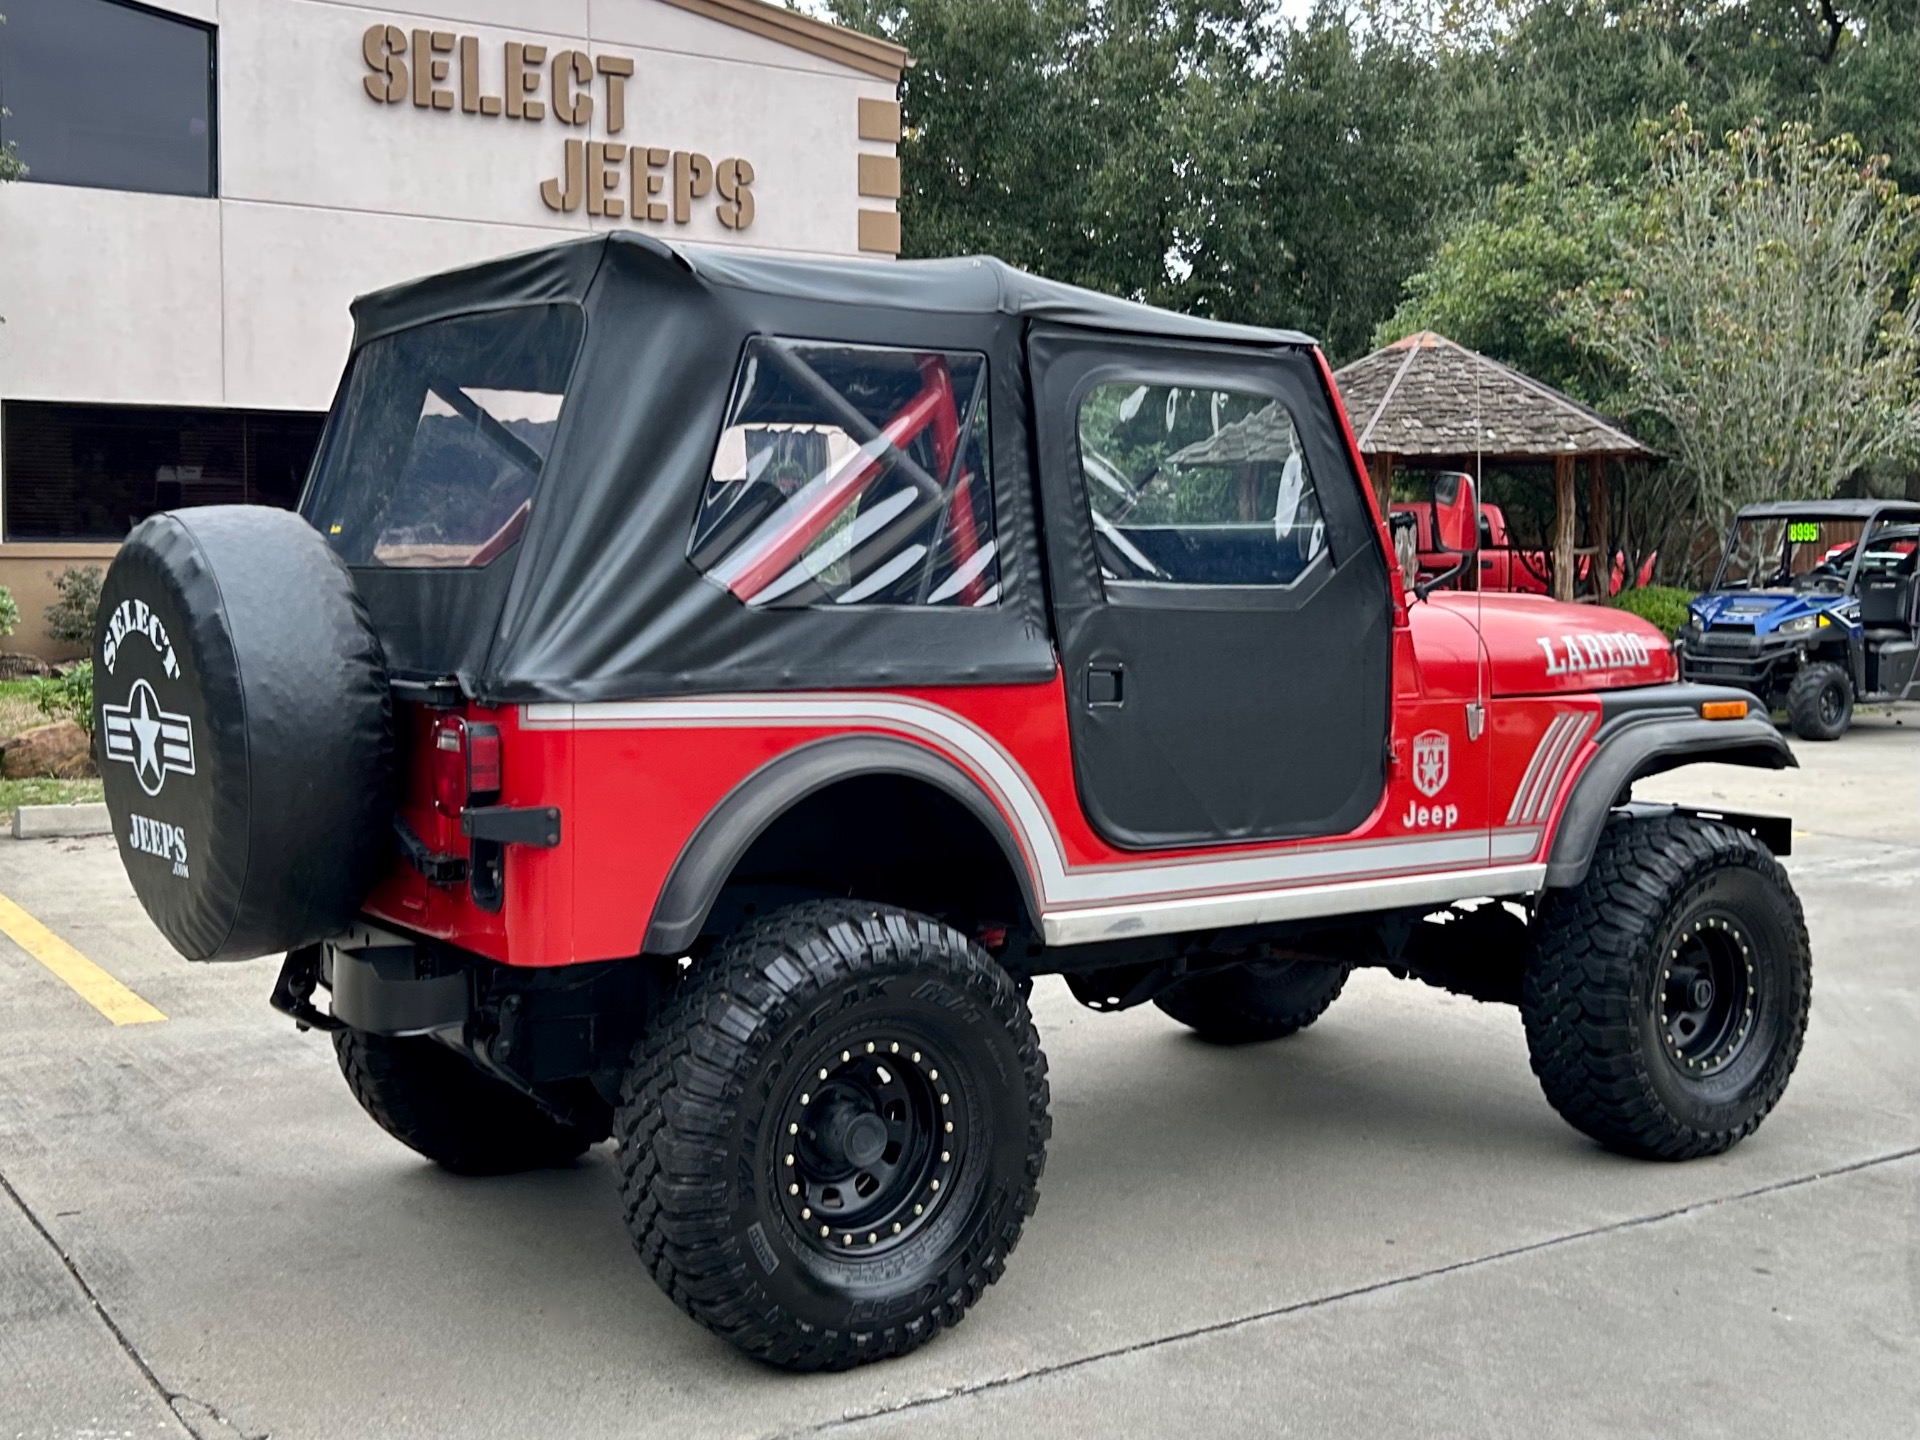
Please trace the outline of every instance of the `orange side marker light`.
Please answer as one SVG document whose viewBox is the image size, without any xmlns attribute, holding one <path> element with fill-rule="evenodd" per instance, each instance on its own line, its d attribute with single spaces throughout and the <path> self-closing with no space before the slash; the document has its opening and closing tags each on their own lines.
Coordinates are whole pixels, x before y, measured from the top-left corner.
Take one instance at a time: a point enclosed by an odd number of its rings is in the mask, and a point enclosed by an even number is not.
<svg viewBox="0 0 1920 1440">
<path fill-rule="evenodd" d="M 1740 700 L 1702 702 L 1701 715 L 1705 720 L 1733 720 L 1746 718 L 1749 710 L 1748 702 Z"/>
</svg>

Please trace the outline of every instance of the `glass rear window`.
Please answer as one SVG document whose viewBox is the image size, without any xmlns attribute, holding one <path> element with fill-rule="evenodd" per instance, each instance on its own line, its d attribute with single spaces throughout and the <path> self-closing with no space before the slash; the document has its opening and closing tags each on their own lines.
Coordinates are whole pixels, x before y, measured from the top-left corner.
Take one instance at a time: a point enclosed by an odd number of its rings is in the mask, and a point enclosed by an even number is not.
<svg viewBox="0 0 1920 1440">
<path fill-rule="evenodd" d="M 348 382 L 328 433 L 305 512 L 349 565 L 420 568 L 481 567 L 493 561 L 521 536 L 557 428 L 584 322 L 574 305 L 547 305 L 431 322 L 371 341 L 355 355 Z"/>
</svg>

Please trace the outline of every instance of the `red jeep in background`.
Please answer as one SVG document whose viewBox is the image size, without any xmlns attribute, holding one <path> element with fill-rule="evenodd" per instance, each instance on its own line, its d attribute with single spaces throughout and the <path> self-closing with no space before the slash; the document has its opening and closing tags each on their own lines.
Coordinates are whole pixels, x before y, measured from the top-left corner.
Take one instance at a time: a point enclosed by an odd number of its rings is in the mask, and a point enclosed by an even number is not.
<svg viewBox="0 0 1920 1440">
<path fill-rule="evenodd" d="M 1517 1006 L 1548 1101 L 1601 1144 L 1644 1157 L 1706 1156 L 1750 1134 L 1783 1093 L 1807 1023 L 1810 953 L 1799 905 L 1781 867 L 1786 821 L 1632 803 L 1638 777 L 1701 759 L 1780 768 L 1792 754 L 1742 692 L 1677 683 L 1667 642 L 1632 616 L 1488 594 L 1413 595 L 1402 581 L 1324 360 L 1306 337 L 1193 319 L 1041 281 L 987 259 L 849 264 L 688 250 L 617 232 L 380 292 L 355 304 L 355 346 L 298 514 L 225 506 L 153 516 L 133 531 L 107 577 L 95 654 L 106 790 L 131 884 L 168 940 L 199 961 L 286 952 L 273 1004 L 332 1037 L 352 1093 L 394 1137 L 450 1169 L 477 1174 L 565 1162 L 612 1135 L 628 1225 L 647 1269 L 687 1312 L 754 1356 L 800 1370 L 901 1354 L 957 1320 L 1000 1273 L 1035 1203 L 1050 1127 L 1046 1066 L 1025 998 L 1045 973 L 1100 1011 L 1150 1002 L 1213 1042 L 1270 1041 L 1314 1022 L 1361 965 Z M 1432 520 L 1455 565 L 1477 564 L 1473 485 L 1453 485 Z"/>
<path fill-rule="evenodd" d="M 1548 595 L 1551 590 L 1552 561 L 1548 551 L 1514 547 L 1501 506 L 1484 500 L 1479 507 L 1478 589 L 1486 591 Z M 1391 502 L 1392 513 L 1414 516 L 1419 579 L 1428 579 L 1454 568 L 1458 558 L 1441 544 L 1436 527 L 1435 506 L 1431 500 Z M 1627 577 L 1624 559 L 1618 553 L 1612 559 L 1609 594 L 1619 594 Z M 1643 587 L 1652 584 L 1655 557 L 1650 557 L 1640 567 L 1635 584 Z M 1585 585 L 1591 572 L 1591 557 L 1581 556 L 1576 559 L 1576 584 Z M 1474 588 L 1463 583 L 1456 588 Z"/>
</svg>

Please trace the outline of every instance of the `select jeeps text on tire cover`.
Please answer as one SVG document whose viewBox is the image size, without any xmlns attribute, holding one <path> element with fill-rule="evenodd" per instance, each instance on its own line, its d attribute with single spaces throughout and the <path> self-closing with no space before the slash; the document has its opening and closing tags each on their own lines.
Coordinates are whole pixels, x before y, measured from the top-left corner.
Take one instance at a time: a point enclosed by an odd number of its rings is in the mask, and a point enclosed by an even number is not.
<svg viewBox="0 0 1920 1440">
<path fill-rule="evenodd" d="M 834 263 L 684 251 L 621 233 L 484 265 L 361 299 L 353 353 L 298 515 L 234 506 L 161 514 L 136 527 L 107 577 L 95 656 L 106 790 L 130 879 L 157 926 L 190 959 L 287 953 L 273 1003 L 332 1036 L 353 1095 L 394 1137 L 447 1168 L 475 1174 L 566 1162 L 611 1135 L 632 1239 L 657 1282 L 694 1317 L 755 1357 L 801 1370 L 902 1354 L 958 1320 L 999 1275 L 1035 1205 L 1050 1129 L 1047 1069 L 1025 997 L 1046 972 L 1100 1011 L 1150 1002 L 1209 1041 L 1269 1041 L 1314 1022 L 1360 965 L 1518 1006 L 1547 1100 L 1612 1149 L 1669 1160 L 1721 1152 L 1757 1127 L 1787 1085 L 1807 1023 L 1810 957 L 1800 906 L 1780 865 L 1785 821 L 1632 803 L 1637 778 L 1700 759 L 1780 768 L 1793 757 L 1744 692 L 1681 683 L 1659 633 L 1626 614 L 1517 596 L 1407 593 L 1322 356 L 1306 337 L 1197 320 L 1040 281 L 990 260 Z M 1464 476 L 1442 488 L 1439 527 L 1470 564 L 1476 496 Z"/>
</svg>

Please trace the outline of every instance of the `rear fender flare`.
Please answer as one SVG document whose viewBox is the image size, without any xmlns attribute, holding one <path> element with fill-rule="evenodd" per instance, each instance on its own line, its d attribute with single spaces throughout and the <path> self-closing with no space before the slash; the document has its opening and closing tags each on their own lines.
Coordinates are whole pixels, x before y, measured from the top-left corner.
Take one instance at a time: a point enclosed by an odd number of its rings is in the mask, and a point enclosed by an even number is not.
<svg viewBox="0 0 1920 1440">
<path fill-rule="evenodd" d="M 1031 872 L 1009 822 L 980 786 L 957 765 L 922 746 L 904 740 L 875 736 L 838 736 L 805 744 L 768 762 L 739 783 L 707 816 L 681 850 L 654 904 L 644 940 L 644 954 L 680 955 L 693 943 L 734 868 L 762 833 L 795 804 L 839 781 L 862 776 L 895 775 L 925 783 L 960 803 L 991 834 L 1018 884 L 1033 933 L 1041 932 L 1041 913 Z"/>
<path fill-rule="evenodd" d="M 1705 720 L 1692 707 L 1679 713 L 1625 714 L 1602 726 L 1596 738 L 1600 748 L 1578 778 L 1561 814 L 1551 847 L 1545 885 L 1549 888 L 1572 887 L 1584 880 L 1610 813 L 1625 800 L 1635 780 L 1690 764 L 1707 762 L 1776 769 L 1798 766 L 1789 745 L 1768 718 L 1751 710 L 1744 720 Z M 1739 691 L 1728 695 L 1745 698 Z"/>
</svg>

